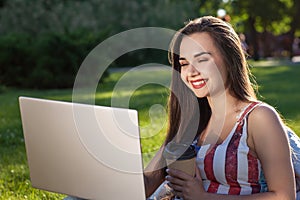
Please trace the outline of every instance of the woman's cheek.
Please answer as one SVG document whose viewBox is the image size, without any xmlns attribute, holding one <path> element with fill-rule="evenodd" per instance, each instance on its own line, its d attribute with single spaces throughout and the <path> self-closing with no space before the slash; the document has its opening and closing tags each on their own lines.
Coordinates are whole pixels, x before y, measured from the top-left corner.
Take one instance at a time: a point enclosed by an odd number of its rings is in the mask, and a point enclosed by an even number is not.
<svg viewBox="0 0 300 200">
<path fill-rule="evenodd" d="M 189 88 L 189 85 L 187 79 L 186 73 L 183 71 L 181 71 L 181 79 Z"/>
</svg>

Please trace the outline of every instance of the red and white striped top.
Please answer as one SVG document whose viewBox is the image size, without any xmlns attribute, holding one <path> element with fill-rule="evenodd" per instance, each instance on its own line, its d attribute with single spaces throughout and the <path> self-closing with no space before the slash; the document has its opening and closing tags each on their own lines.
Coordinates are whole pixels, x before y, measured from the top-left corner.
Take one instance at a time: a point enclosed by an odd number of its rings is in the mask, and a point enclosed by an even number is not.
<svg viewBox="0 0 300 200">
<path fill-rule="evenodd" d="M 239 195 L 246 195 L 260 192 L 260 188 L 259 180 L 261 172 L 261 165 L 259 160 L 251 154 L 249 152 L 249 148 L 247 144 L 247 116 L 260 102 L 254 102 L 249 105 L 246 108 L 230 133 L 224 141 L 220 144 L 215 144 L 211 149 L 209 144 L 203 145 L 198 152 L 196 161 L 200 171 L 204 187 L 206 191 L 212 193 Z"/>
</svg>

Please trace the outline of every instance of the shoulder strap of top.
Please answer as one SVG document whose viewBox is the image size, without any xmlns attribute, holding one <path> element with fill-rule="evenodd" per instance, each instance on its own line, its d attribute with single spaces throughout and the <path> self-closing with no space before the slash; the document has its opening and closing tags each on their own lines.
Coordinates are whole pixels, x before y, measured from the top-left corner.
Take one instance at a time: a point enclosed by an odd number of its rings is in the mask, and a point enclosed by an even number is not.
<svg viewBox="0 0 300 200">
<path fill-rule="evenodd" d="M 240 123 L 251 111 L 259 105 L 263 103 L 262 102 L 256 101 L 257 102 L 253 102 L 247 106 L 244 110 L 245 111 L 242 111 L 237 121 L 238 122 Z"/>
</svg>

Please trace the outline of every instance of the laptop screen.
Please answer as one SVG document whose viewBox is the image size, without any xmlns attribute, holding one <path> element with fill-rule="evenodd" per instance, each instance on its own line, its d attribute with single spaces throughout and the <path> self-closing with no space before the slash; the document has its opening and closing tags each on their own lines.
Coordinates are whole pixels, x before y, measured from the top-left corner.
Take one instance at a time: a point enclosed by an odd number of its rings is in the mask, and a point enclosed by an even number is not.
<svg viewBox="0 0 300 200">
<path fill-rule="evenodd" d="M 23 130 L 25 140 L 26 150 L 32 186 L 40 189 L 88 199 L 134 199 L 141 200 L 145 199 L 145 193 L 143 175 L 143 167 L 140 140 L 137 111 L 129 109 L 80 104 L 42 99 L 25 97 L 20 97 L 19 99 Z"/>
</svg>

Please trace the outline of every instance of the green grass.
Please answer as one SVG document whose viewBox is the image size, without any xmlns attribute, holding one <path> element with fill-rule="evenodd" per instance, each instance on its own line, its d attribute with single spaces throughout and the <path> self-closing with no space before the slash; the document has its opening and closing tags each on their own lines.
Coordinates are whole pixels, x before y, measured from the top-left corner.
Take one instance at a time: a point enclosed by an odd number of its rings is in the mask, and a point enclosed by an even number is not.
<svg viewBox="0 0 300 200">
<path fill-rule="evenodd" d="M 299 79 L 300 75 L 300 64 L 296 65 L 295 64 L 291 65 L 280 65 L 280 67 L 267 67 L 255 68 L 251 71 L 255 74 L 259 87 L 259 91 L 261 96 L 260 99 L 270 104 L 276 108 L 280 112 L 284 119 L 287 124 L 295 130 L 297 134 L 300 134 L 300 83 Z"/>
<path fill-rule="evenodd" d="M 168 85 L 170 80 L 170 75 L 168 71 L 154 71 L 149 72 L 145 71 L 141 72 L 133 72 L 124 76 L 120 72 L 111 74 L 104 83 L 99 85 L 95 96 L 96 104 L 103 105 L 121 107 L 130 107 L 139 111 L 139 117 L 141 128 L 143 157 L 146 164 L 162 143 L 164 138 L 166 127 L 166 112 L 165 108 L 169 91 L 164 85 Z M 72 101 L 72 90 L 49 90 L 43 91 L 8 89 L 2 88 L 0 91 L 0 200 L 15 199 L 61 199 L 65 196 L 32 188 L 30 183 L 21 124 L 18 103 L 18 96 L 29 96 L 68 101 Z M 300 102 L 300 94 L 298 77 L 300 77 L 300 64 L 296 65 L 292 65 L 280 64 L 280 66 L 274 67 L 265 67 L 253 68 L 252 71 L 255 75 L 260 86 L 260 93 L 264 98 L 259 98 L 274 106 L 279 110 L 286 121 L 297 133 L 300 133 L 300 107 L 298 102 Z M 88 95 L 81 95 L 83 100 L 89 99 Z M 116 87 L 116 82 L 122 83 Z M 154 84 L 150 82 L 159 83 L 161 84 Z"/>
<path fill-rule="evenodd" d="M 29 179 L 29 175 L 25 152 L 24 142 L 17 98 L 19 95 L 48 96 L 44 94 L 58 95 L 56 93 L 65 93 L 65 91 L 56 92 L 54 91 L 45 93 L 41 91 L 30 91 L 8 90 L 0 94 L 0 167 L 0 199 L 6 200 L 9 199 L 13 200 L 22 199 L 62 199 L 61 195 L 42 191 L 32 188 Z"/>
</svg>

